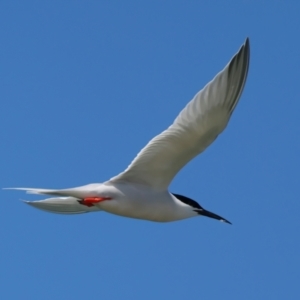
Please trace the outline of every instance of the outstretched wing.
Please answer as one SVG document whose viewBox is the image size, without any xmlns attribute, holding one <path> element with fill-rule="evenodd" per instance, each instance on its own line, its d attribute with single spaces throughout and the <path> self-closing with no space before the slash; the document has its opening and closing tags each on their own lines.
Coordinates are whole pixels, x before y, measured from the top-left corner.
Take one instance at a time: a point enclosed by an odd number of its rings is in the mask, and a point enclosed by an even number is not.
<svg viewBox="0 0 300 300">
<path fill-rule="evenodd" d="M 147 185 L 159 190 L 166 189 L 179 170 L 193 158 L 207 148 L 225 128 L 235 107 L 237 104 L 245 84 L 248 70 L 250 54 L 249 40 L 247 39 L 238 52 L 221 72 L 199 92 L 196 95 L 181 112 L 170 127 L 154 138 L 142 149 L 126 170 L 110 180 L 111 182 L 126 181 Z"/>
</svg>

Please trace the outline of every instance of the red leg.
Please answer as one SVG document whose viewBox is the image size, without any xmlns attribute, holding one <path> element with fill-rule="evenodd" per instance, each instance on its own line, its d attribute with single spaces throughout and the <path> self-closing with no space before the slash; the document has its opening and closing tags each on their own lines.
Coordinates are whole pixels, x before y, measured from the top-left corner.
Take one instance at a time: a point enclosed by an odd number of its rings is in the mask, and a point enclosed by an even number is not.
<svg viewBox="0 0 300 300">
<path fill-rule="evenodd" d="M 107 197 L 87 197 L 82 200 L 78 201 L 80 204 L 90 207 L 94 205 L 96 203 L 98 203 L 106 200 L 110 200 L 113 198 Z"/>
</svg>

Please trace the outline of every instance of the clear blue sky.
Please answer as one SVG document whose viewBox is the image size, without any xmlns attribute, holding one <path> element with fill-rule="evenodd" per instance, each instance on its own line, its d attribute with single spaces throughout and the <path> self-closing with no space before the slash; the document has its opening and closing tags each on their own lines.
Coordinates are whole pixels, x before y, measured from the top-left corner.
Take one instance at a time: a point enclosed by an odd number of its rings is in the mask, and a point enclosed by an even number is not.
<svg viewBox="0 0 300 300">
<path fill-rule="evenodd" d="M 45 213 L 24 205 L 18 199 L 39 199 L 19 192 L 1 190 L 0 231 L 0 299 L 297 299 L 299 295 L 300 259 L 299 144 L 300 80 L 299 2 L 289 1 L 169 1 L 7 1 L 0 2 L 0 104 L 0 142 L 0 187 L 28 187 L 63 188 L 104 181 L 123 170 L 147 141 L 167 127 L 186 104 L 230 59 L 248 36 L 251 44 L 251 60 L 248 80 L 240 102 L 226 130 L 207 151 L 185 167 L 171 184 L 171 191 L 191 197 L 208 209 L 232 221 L 232 226 L 206 218 L 195 218 L 173 223 L 161 224 L 118 217 L 104 213 L 66 216 Z"/>
</svg>

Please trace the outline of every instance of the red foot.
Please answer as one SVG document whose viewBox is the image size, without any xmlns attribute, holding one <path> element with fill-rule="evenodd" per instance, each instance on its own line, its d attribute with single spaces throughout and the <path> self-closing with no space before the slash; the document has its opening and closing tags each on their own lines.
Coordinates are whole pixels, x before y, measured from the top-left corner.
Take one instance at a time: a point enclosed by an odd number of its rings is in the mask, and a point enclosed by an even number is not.
<svg viewBox="0 0 300 300">
<path fill-rule="evenodd" d="M 89 207 L 94 206 L 94 203 L 98 203 L 106 200 L 110 200 L 113 198 L 107 197 L 87 197 L 82 200 L 78 201 L 81 204 Z"/>
</svg>

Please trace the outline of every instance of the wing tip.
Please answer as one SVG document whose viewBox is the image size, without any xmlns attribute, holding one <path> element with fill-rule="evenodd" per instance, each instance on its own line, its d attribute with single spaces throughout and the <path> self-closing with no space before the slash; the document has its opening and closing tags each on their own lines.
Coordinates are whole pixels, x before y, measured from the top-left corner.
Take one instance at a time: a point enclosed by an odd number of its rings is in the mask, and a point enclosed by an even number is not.
<svg viewBox="0 0 300 300">
<path fill-rule="evenodd" d="M 236 76 L 236 74 L 239 74 L 238 84 L 236 89 L 235 90 L 235 94 L 232 95 L 234 100 L 231 102 L 229 108 L 230 114 L 232 114 L 237 104 L 245 86 L 246 80 L 247 80 L 250 62 L 250 40 L 248 36 L 245 41 L 237 52 L 230 61 L 227 66 L 228 70 L 228 76 Z"/>
<path fill-rule="evenodd" d="M 246 39 L 244 43 L 245 48 L 246 47 L 249 47 L 250 45 L 250 38 L 248 37 L 246 37 Z"/>
<path fill-rule="evenodd" d="M 250 41 L 249 37 L 247 37 L 243 45 L 244 48 L 247 56 L 248 58 L 248 63 L 249 65 L 250 53 Z"/>
</svg>

